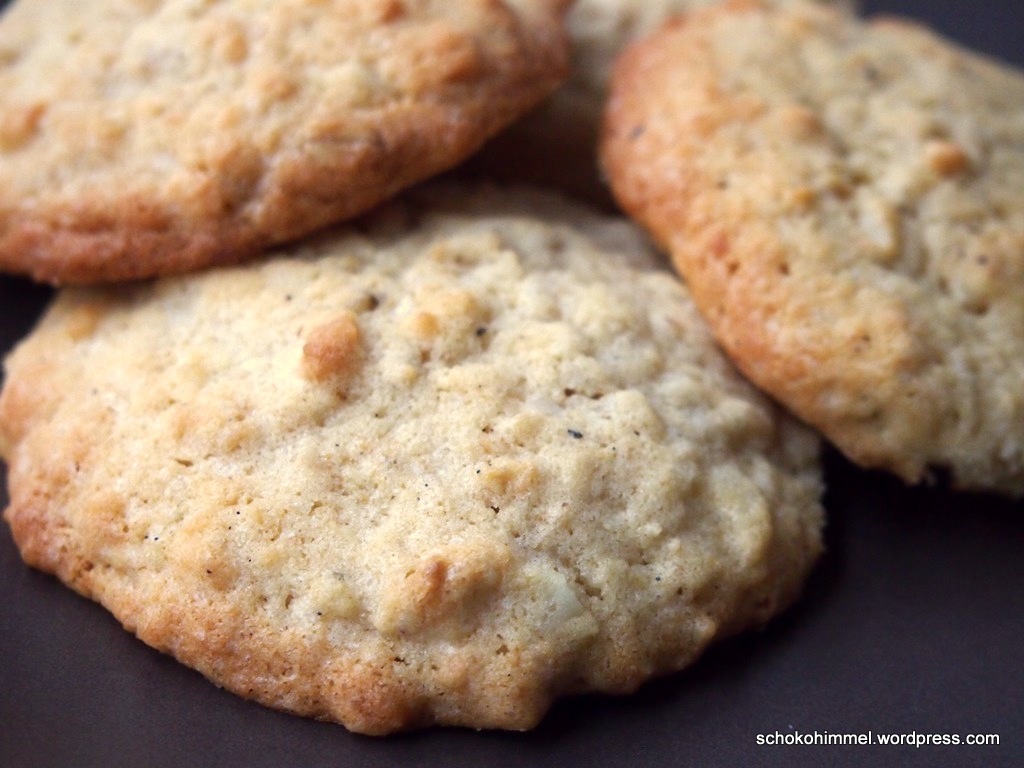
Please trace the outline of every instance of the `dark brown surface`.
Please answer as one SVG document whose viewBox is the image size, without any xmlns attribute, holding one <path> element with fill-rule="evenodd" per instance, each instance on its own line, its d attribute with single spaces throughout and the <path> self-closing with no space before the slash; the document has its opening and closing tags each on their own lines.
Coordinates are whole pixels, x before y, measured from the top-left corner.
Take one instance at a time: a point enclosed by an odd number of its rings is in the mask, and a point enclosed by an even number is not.
<svg viewBox="0 0 1024 768">
<path fill-rule="evenodd" d="M 761 632 L 736 639 L 713 650 L 690 671 L 655 682 L 628 698 L 587 697 L 558 704 L 538 730 L 525 734 L 434 730 L 380 740 L 353 736 L 341 728 L 273 712 L 219 690 L 193 672 L 139 643 L 100 607 L 22 565 L 5 525 L 0 530 L 0 768 L 46 767 L 321 766 L 802 766 L 807 765 L 1024 766 L 1024 716 L 1019 702 L 1024 685 L 1024 502 L 906 487 L 884 475 L 861 472 L 832 455 L 828 462 L 828 550 L 799 605 Z M 899 11 L 936 24 L 947 34 L 1024 65 L 1024 6 L 1017 0 L 960 1 L 865 2 L 869 10 Z M 999 734 L 1000 746 L 758 746 L 757 734 L 834 733 Z M 47 291 L 17 279 L 0 277 L 0 350 L 6 350 L 27 331 L 47 299 Z"/>
</svg>

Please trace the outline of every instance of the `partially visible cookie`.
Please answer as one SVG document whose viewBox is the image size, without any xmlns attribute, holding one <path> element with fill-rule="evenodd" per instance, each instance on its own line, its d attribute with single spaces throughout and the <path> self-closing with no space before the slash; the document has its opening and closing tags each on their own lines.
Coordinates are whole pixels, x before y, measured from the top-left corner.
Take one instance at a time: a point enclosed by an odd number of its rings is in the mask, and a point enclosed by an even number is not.
<svg viewBox="0 0 1024 768">
<path fill-rule="evenodd" d="M 541 108 L 487 145 L 472 164 L 479 171 L 498 178 L 541 183 L 599 202 L 607 199 L 607 190 L 598 172 L 597 154 L 598 136 L 612 65 L 616 57 L 628 43 L 652 32 L 671 17 L 717 4 L 722 0 L 577 0 L 568 13 L 567 24 L 573 48 L 573 63 L 569 80 Z M 818 0 L 846 8 L 854 4 L 848 0 Z M 801 0 L 775 0 L 779 2 L 797 2 Z"/>
<path fill-rule="evenodd" d="M 750 387 L 719 353 L 681 284 L 652 258 L 635 229 L 620 219 L 600 218 L 548 195 L 430 189 L 408 203 L 387 206 L 371 220 L 254 263 L 123 289 L 66 289 L 33 334 L 10 355 L 0 406 L 0 451 L 8 463 L 11 505 L 5 513 L 25 559 L 107 606 L 132 632 L 244 697 L 374 734 L 433 723 L 519 729 L 534 725 L 555 697 L 585 691 L 628 692 L 650 677 L 684 667 L 712 640 L 766 620 L 794 599 L 822 544 L 818 440 Z"/>
<path fill-rule="evenodd" d="M 18 0 L 0 16 L 0 268 L 54 283 L 91 282 L 145 277 L 235 261 L 365 210 L 411 184 L 452 167 L 552 91 L 566 75 L 568 50 L 562 17 L 568 0 L 452 0 L 443 4 L 397 0 L 229 0 L 217 3 Z"/>
<path fill-rule="evenodd" d="M 939 469 L 958 486 L 1024 494 L 1024 74 L 965 50 L 910 22 L 888 19 L 865 22 L 822 7 L 739 2 L 691 16 L 629 49 L 616 68 L 602 154 L 617 198 L 668 248 L 722 345 L 751 379 L 829 437 L 844 453 L 863 466 L 887 468 L 913 483 Z"/>
</svg>

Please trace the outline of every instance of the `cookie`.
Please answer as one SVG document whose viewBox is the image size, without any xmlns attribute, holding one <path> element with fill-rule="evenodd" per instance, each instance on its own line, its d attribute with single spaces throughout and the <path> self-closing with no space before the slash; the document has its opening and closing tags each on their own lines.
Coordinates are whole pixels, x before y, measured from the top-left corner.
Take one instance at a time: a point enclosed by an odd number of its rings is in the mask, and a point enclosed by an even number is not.
<svg viewBox="0 0 1024 768">
<path fill-rule="evenodd" d="M 367 209 L 413 183 L 450 168 L 550 93 L 566 75 L 568 46 L 562 20 L 567 0 L 455 0 L 443 4 L 385 0 L 232 0 L 217 3 L 18 0 L 0 16 L 0 268 L 54 283 L 93 282 L 141 278 L 236 261 Z"/>
<path fill-rule="evenodd" d="M 24 559 L 102 603 L 139 637 L 242 696 L 373 735 L 432 723 L 522 730 L 536 724 L 555 697 L 587 691 L 621 693 L 691 662 L 710 641 L 765 621 L 793 600 L 822 545 L 818 439 L 749 386 L 717 350 L 680 282 L 657 263 L 634 228 L 538 193 L 432 189 L 352 227 L 255 262 L 122 289 L 66 288 L 35 331 L 9 356 L 0 408 L 0 447 L 9 467 L 10 506 L 5 514 Z"/>
<path fill-rule="evenodd" d="M 496 178 L 546 184 L 598 203 L 608 202 L 608 191 L 598 172 L 597 151 L 599 131 L 613 60 L 627 44 L 652 32 L 671 17 L 714 5 L 721 0 L 576 0 L 567 17 L 567 25 L 573 48 L 573 63 L 569 79 L 542 107 L 488 144 L 471 164 L 476 172 Z M 853 4 L 844 0 L 822 0 L 848 9 Z"/>
<path fill-rule="evenodd" d="M 910 482 L 945 477 L 953 486 L 1024 494 L 1024 396 L 1020 362 L 1024 357 L 1024 76 L 1017 70 L 974 54 L 911 22 L 885 18 L 866 22 L 813 5 L 768 6 L 742 1 L 670 26 L 626 52 L 616 69 L 602 153 L 617 199 L 668 249 L 723 348 L 752 380 L 822 432 L 858 465 L 888 469 Z"/>
</svg>

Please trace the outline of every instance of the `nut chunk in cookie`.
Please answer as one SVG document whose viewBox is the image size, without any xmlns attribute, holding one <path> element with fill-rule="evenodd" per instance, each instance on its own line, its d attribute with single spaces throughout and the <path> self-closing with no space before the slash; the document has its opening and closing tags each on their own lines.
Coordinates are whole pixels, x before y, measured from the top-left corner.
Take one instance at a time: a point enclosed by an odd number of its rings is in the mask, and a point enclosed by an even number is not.
<svg viewBox="0 0 1024 768">
<path fill-rule="evenodd" d="M 891 470 L 912 483 L 942 473 L 956 486 L 1024 495 L 1024 73 L 967 51 L 912 22 L 887 18 L 866 21 L 808 3 L 773 5 L 738 1 L 669 26 L 631 48 L 617 63 L 601 152 L 617 198 L 669 251 L 723 348 L 752 380 L 822 432 L 856 463 Z"/>
<path fill-rule="evenodd" d="M 5 514 L 25 559 L 102 603 L 142 639 L 245 697 L 372 734 L 435 723 L 516 730 L 535 725 L 555 697 L 586 691 L 628 692 L 650 677 L 684 667 L 715 639 L 761 623 L 794 600 L 821 547 L 819 440 L 750 387 L 718 352 L 681 283 L 648 253 L 645 240 L 625 220 L 604 218 L 540 193 L 432 188 L 348 228 L 260 261 L 123 289 L 65 289 L 37 329 L 10 357 L 0 405 L 0 450 L 8 463 L 11 505 Z"/>
<path fill-rule="evenodd" d="M 567 0 L 449 0 L 443 3 L 406 0 L 256 0 L 133 2 L 114 0 L 17 0 L 0 17 L 0 269 L 55 283 L 102 282 L 184 272 L 213 264 L 234 262 L 366 210 L 412 184 L 451 168 L 553 91 L 568 73 L 568 44 L 563 21 Z"/>
</svg>

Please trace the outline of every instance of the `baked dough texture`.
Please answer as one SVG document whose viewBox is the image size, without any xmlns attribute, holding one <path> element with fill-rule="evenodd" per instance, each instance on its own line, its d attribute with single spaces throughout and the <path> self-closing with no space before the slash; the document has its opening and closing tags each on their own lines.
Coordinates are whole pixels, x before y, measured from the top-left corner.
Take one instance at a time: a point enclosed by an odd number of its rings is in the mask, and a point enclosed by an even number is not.
<svg viewBox="0 0 1024 768">
<path fill-rule="evenodd" d="M 817 428 L 859 465 L 889 469 L 912 483 L 939 475 L 959 487 L 1024 494 L 1024 74 L 968 51 L 911 22 L 886 18 L 867 21 L 804 3 L 774 8 L 754 2 L 739 2 L 689 17 L 629 49 L 617 67 L 603 138 L 603 160 L 618 200 L 668 249 L 724 350 L 753 381 Z"/>
<path fill-rule="evenodd" d="M 0 16 L 0 268 L 54 283 L 114 281 L 185 271 L 239 260 L 369 208 L 411 184 L 450 168 L 554 90 L 567 73 L 568 45 L 562 19 L 568 0 L 311 0 L 151 0 L 121 1 L 18 0 Z"/>
<path fill-rule="evenodd" d="M 576 0 L 567 14 L 566 22 L 572 47 L 572 67 L 566 83 L 537 110 L 489 143 L 471 165 L 495 178 L 545 184 L 597 203 L 609 203 L 607 188 L 600 176 L 597 159 L 598 137 L 614 60 L 627 44 L 651 33 L 672 17 L 718 4 L 723 0 Z M 847 0 L 818 0 L 848 9 L 854 5 Z M 800 0 L 774 0 L 780 3 Z"/>
<path fill-rule="evenodd" d="M 747 384 L 717 350 L 680 282 L 656 262 L 635 229 L 539 193 L 432 188 L 345 229 L 260 261 L 132 287 L 67 289 L 8 360 L 0 408 L 0 448 L 9 466 L 9 522 L 25 560 L 102 603 L 139 637 L 244 697 L 375 735 L 432 723 L 521 730 L 536 724 L 555 697 L 586 691 L 628 693 L 649 677 L 685 667 L 712 640 L 765 621 L 793 600 L 822 546 L 818 439 Z"/>
</svg>

